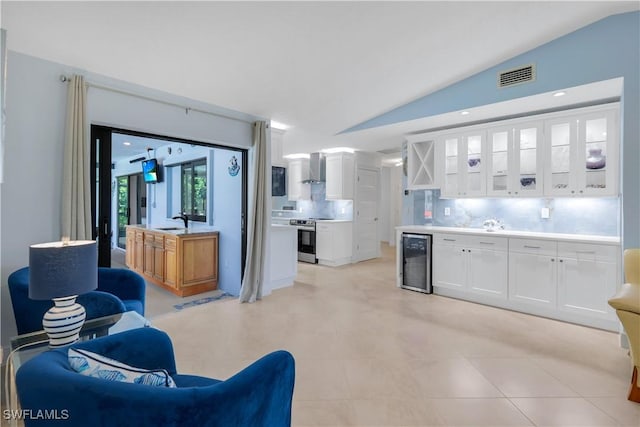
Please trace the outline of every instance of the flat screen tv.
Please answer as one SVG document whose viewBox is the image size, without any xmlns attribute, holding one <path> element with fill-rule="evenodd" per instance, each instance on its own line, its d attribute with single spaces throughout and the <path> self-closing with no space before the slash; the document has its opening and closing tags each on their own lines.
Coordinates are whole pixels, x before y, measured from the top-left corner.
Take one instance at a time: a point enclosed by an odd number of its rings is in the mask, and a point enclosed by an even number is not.
<svg viewBox="0 0 640 427">
<path fill-rule="evenodd" d="M 156 159 L 150 159 L 142 161 L 142 170 L 145 183 L 156 183 L 160 181 L 159 166 Z"/>
</svg>

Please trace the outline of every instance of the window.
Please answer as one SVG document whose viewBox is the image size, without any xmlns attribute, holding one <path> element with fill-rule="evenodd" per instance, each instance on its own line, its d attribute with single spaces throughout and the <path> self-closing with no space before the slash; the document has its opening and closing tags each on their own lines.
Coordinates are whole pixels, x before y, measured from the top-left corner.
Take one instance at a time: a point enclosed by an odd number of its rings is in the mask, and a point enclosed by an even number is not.
<svg viewBox="0 0 640 427">
<path fill-rule="evenodd" d="M 207 189 L 207 170 L 206 159 L 198 159 L 181 165 L 181 210 L 191 221 L 206 221 Z"/>
</svg>

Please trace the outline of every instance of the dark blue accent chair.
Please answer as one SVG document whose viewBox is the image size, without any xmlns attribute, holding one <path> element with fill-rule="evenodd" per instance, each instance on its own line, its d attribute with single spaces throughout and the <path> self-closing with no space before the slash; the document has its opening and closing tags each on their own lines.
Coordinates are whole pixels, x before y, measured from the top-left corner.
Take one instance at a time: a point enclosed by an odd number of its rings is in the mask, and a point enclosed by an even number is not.
<svg viewBox="0 0 640 427">
<path fill-rule="evenodd" d="M 145 292 L 146 283 L 143 278 L 135 272 L 123 269 L 98 268 L 98 290 L 78 296 L 77 302 L 85 308 L 87 315 L 87 319 L 91 319 L 133 310 L 144 316 Z M 8 278 L 8 283 L 18 334 L 22 335 L 31 332 L 42 330 L 42 319 L 46 311 L 53 306 L 53 302 L 49 300 L 33 300 L 28 298 L 29 272 L 29 267 L 24 267 L 12 273 Z"/>
<path fill-rule="evenodd" d="M 26 427 L 57 425 L 72 427 L 101 426 L 106 427 L 141 426 L 256 427 L 287 427 L 291 425 L 291 408 L 295 375 L 294 359 L 290 353 L 282 350 L 268 354 L 225 381 L 191 375 L 177 374 L 172 344 L 167 334 L 153 328 L 140 328 L 104 337 L 74 344 L 69 347 L 85 349 L 139 368 L 150 369 L 166 369 L 175 381 L 177 388 L 156 387 L 147 385 L 117 382 L 85 376 L 77 373 L 69 366 L 67 355 L 69 346 L 45 352 L 28 361 L 16 372 L 16 384 L 21 407 L 35 412 L 57 410 L 58 414 L 67 411 L 69 419 L 57 421 L 25 420 Z"/>
<path fill-rule="evenodd" d="M 141 316 L 145 316 L 145 299 L 146 283 L 143 277 L 136 272 L 123 268 L 116 268 L 98 267 L 98 291 L 108 292 L 115 295 L 123 301 L 127 311 L 137 311 Z"/>
</svg>

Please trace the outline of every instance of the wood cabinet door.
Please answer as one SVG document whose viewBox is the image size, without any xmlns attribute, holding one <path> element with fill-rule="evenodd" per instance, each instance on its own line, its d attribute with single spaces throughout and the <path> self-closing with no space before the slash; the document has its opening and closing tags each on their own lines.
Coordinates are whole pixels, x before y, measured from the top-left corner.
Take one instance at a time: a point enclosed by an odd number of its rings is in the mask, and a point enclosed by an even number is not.
<svg viewBox="0 0 640 427">
<path fill-rule="evenodd" d="M 135 231 L 127 229 L 126 234 L 126 242 L 125 265 L 131 269 L 135 269 L 135 261 L 134 257 L 135 251 Z"/>
<path fill-rule="evenodd" d="M 177 287 L 178 258 L 177 257 L 177 238 L 165 238 L 164 261 L 164 283 L 170 286 Z"/>
<path fill-rule="evenodd" d="M 144 234 L 144 246 L 143 250 L 144 254 L 144 274 L 149 276 L 153 276 L 154 270 L 154 234 L 146 232 Z"/>
<path fill-rule="evenodd" d="M 187 286 L 191 284 L 198 284 L 203 281 L 212 280 L 217 280 L 218 264 L 218 238 L 216 237 L 185 239 L 181 242 L 181 250 L 179 262 L 182 267 L 182 286 Z"/>
<path fill-rule="evenodd" d="M 153 274 L 154 278 L 162 282 L 164 279 L 165 272 L 164 271 L 164 235 L 156 235 L 154 238 L 153 253 L 154 257 Z"/>
<path fill-rule="evenodd" d="M 144 233 L 141 231 L 135 231 L 135 244 L 134 269 L 139 272 L 144 272 Z"/>
</svg>

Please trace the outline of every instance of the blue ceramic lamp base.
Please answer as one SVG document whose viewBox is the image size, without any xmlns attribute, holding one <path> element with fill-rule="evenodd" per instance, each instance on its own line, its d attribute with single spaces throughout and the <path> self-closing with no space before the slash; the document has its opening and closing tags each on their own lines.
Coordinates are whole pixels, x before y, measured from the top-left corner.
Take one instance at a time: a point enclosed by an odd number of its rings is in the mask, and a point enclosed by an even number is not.
<svg viewBox="0 0 640 427">
<path fill-rule="evenodd" d="M 77 295 L 66 297 L 53 299 L 55 305 L 44 314 L 43 321 L 43 327 L 49 338 L 49 348 L 56 348 L 76 342 L 79 338 L 79 333 L 85 321 L 86 315 L 85 307 L 75 302 Z"/>
</svg>

